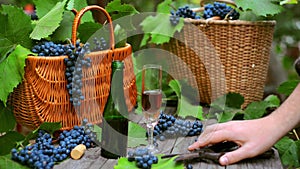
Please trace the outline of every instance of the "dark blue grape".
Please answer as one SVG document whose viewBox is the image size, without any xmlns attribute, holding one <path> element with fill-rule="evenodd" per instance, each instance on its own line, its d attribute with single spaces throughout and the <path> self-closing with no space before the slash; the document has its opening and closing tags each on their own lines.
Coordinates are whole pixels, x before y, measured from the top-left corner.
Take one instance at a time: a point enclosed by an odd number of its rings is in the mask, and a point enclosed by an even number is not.
<svg viewBox="0 0 300 169">
<path fill-rule="evenodd" d="M 215 2 L 212 4 L 206 4 L 204 7 L 203 18 L 206 19 L 216 16 L 218 16 L 222 19 L 224 19 L 228 14 L 228 19 L 235 20 L 239 19 L 240 14 L 234 9 L 226 4 L 225 3 Z"/>
</svg>

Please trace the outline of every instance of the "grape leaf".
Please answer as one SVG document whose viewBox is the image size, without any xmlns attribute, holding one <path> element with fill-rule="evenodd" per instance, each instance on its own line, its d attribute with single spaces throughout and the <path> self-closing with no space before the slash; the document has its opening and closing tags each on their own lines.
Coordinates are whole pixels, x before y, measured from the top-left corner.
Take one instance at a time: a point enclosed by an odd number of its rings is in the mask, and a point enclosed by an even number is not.
<svg viewBox="0 0 300 169">
<path fill-rule="evenodd" d="M 101 140 L 102 134 L 102 128 L 97 125 L 93 125 L 93 131 L 96 135 L 96 138 L 99 142 Z"/>
<path fill-rule="evenodd" d="M 64 7 L 65 7 L 67 0 L 62 1 L 64 2 L 59 2 L 46 14 L 36 22 L 36 25 L 34 29 L 30 35 L 30 38 L 37 40 L 39 40 L 43 38 L 46 38 L 54 32 L 59 26 L 59 25 L 63 18 Z"/>
<path fill-rule="evenodd" d="M 278 1 L 274 0 L 260 0 L 259 3 L 253 3 L 253 1 L 241 0 L 236 0 L 235 2 L 238 8 L 241 7 L 244 11 L 249 10 L 253 11 L 257 16 L 263 16 L 265 17 L 274 15 L 279 13 L 283 11 L 284 8 L 278 4 L 274 3 Z"/>
<path fill-rule="evenodd" d="M 292 93 L 295 88 L 299 83 L 300 81 L 298 80 L 290 80 L 288 81 L 287 81 L 281 84 L 280 85 L 277 90 L 278 92 L 287 96 L 288 96 Z"/>
<path fill-rule="evenodd" d="M 98 23 L 92 22 L 86 22 L 84 23 L 80 25 L 79 24 L 78 33 L 78 39 L 79 39 L 84 43 L 90 39 L 88 38 L 91 38 L 95 32 L 97 32 L 100 28 L 101 30 L 102 25 Z"/>
<path fill-rule="evenodd" d="M 10 153 L 11 149 L 15 147 L 17 142 L 23 140 L 24 138 L 24 136 L 19 133 L 15 131 L 8 131 L 10 132 L 5 132 L 7 133 L 1 136 L 0 137 L 0 145 L 6 145 L 4 146 L 0 146 L 0 157 L 1 155 L 5 155 L 9 153 Z"/>
<path fill-rule="evenodd" d="M 240 109 L 242 105 L 244 102 L 244 97 L 238 93 L 228 93 L 224 95 L 219 97 L 212 102 L 210 106 L 213 108 L 222 110 L 239 109 Z"/>
<path fill-rule="evenodd" d="M 129 122 L 128 133 L 128 147 L 135 147 L 143 145 L 145 145 L 147 144 L 146 137 L 146 130 L 144 128 L 137 124 L 132 122 Z"/>
<path fill-rule="evenodd" d="M 172 0 L 166 0 L 162 2 L 157 6 L 157 12 L 159 13 L 163 13 L 170 14 L 170 6 L 172 2 Z"/>
<path fill-rule="evenodd" d="M 248 105 L 245 110 L 244 120 L 245 118 L 245 120 L 256 119 L 260 118 L 266 113 L 266 109 L 271 105 L 267 102 L 265 101 L 262 101 L 258 102 L 253 102 Z"/>
<path fill-rule="evenodd" d="M 300 165 L 299 157 L 300 147 L 300 141 L 294 141 L 286 136 L 285 136 L 275 144 L 275 148 L 278 150 L 280 157 L 281 160 L 283 164 L 292 167 L 299 167 Z"/>
<path fill-rule="evenodd" d="M 36 16 L 37 14 L 38 18 L 42 18 L 44 16 L 59 2 L 61 2 L 61 0 L 53 0 L 49 1 L 41 0 L 34 0 L 33 2 L 35 6 L 36 10 Z"/>
<path fill-rule="evenodd" d="M 53 133 L 56 131 L 57 131 L 62 128 L 61 122 L 45 122 L 41 124 L 36 130 L 40 130 L 39 129 L 47 131 L 47 132 L 52 134 Z"/>
<path fill-rule="evenodd" d="M 162 44 L 168 42 L 173 36 L 176 31 L 181 31 L 184 25 L 184 21 L 181 17 L 179 22 L 176 26 L 172 26 L 169 20 L 170 15 L 161 13 L 159 13 L 155 16 L 149 16 L 144 19 L 141 24 L 143 30 L 145 34 L 142 40 L 144 43 L 141 44 L 141 46 L 145 45 L 145 41 L 146 43 L 150 38 L 149 42 L 151 43 L 158 44 Z"/>
<path fill-rule="evenodd" d="M 114 33 L 115 35 L 115 47 L 118 48 L 124 47 L 126 46 L 127 38 L 127 34 L 126 30 L 122 28 L 118 23 L 117 25 L 115 25 Z"/>
<path fill-rule="evenodd" d="M 132 16 L 135 14 L 139 13 L 134 7 L 134 6 L 127 4 L 123 4 L 122 5 L 121 0 L 114 0 L 107 4 L 107 5 L 105 8 L 107 12 L 111 15 L 112 20 L 114 21 L 114 25 L 119 24 L 120 26 L 128 31 L 132 31 L 136 29 L 135 28 L 132 23 Z M 121 18 L 123 19 L 118 19 Z M 125 18 L 122 18 L 123 17 Z"/>
<path fill-rule="evenodd" d="M 235 115 L 235 113 L 231 112 L 222 112 L 217 114 L 216 114 L 218 122 L 220 123 L 227 122 L 233 119 Z"/>
<path fill-rule="evenodd" d="M 0 168 L 7 169 L 29 169 L 28 167 L 17 162 L 12 160 L 11 157 L 11 156 L 12 155 L 8 154 L 4 156 L 0 156 Z"/>
<path fill-rule="evenodd" d="M 107 6 L 105 8 L 108 13 L 110 13 L 111 16 L 113 20 L 117 20 L 119 18 L 130 15 L 135 14 L 139 13 L 138 12 L 134 7 L 134 6 L 127 4 L 121 4 L 121 0 L 114 0 L 107 4 Z"/>
<path fill-rule="evenodd" d="M 1 87 L 0 94 L 0 101 L 1 99 L 6 106 L 6 102 L 9 95 L 17 85 L 21 82 L 22 82 L 24 74 L 25 60 L 28 57 L 26 56 L 32 53 L 27 49 L 19 45 L 15 47 L 15 49 L 0 65 L 0 81 L 6 83 L 0 83 L 0 89 Z"/>
<path fill-rule="evenodd" d="M 32 30 L 30 17 L 24 13 L 22 9 L 9 5 L 2 5 L 2 14 L 0 14 L 0 21 L 1 25 L 0 30 L 0 63 L 5 59 L 10 52 L 12 52 L 17 45 L 20 44 L 25 47 L 30 48 L 32 44 L 32 41 L 28 36 Z"/>
<path fill-rule="evenodd" d="M 86 0 L 74 0 L 74 8 L 78 11 L 79 11 L 85 7 L 89 6 L 88 5 Z M 93 22 L 94 21 L 93 16 L 91 11 L 87 11 L 89 12 L 85 12 L 81 19 L 81 23 L 89 22 Z"/>
<path fill-rule="evenodd" d="M 263 100 L 269 103 L 268 107 L 274 107 L 275 108 L 280 106 L 280 98 L 279 100 L 278 96 L 274 95 L 270 95 L 268 96 Z"/>
<path fill-rule="evenodd" d="M 69 0 L 67 4 L 66 9 L 72 11 L 70 10 L 74 9 L 74 6 L 75 0 Z"/>
<path fill-rule="evenodd" d="M 60 129 L 61 129 L 62 126 L 60 122 L 46 122 L 42 123 L 39 127 L 32 131 L 28 134 L 26 135 L 25 139 L 21 140 L 23 141 L 18 142 L 18 145 L 27 145 L 29 142 L 29 140 L 34 139 L 36 138 L 38 134 L 38 130 L 44 130 L 51 134 Z"/>
<path fill-rule="evenodd" d="M 158 154 L 158 163 L 152 165 L 151 169 L 184 169 L 184 164 L 182 163 L 176 163 L 174 160 L 176 157 L 161 159 L 162 154 Z M 119 158 L 117 165 L 114 166 L 114 169 L 138 169 L 135 162 L 129 162 L 127 158 L 123 157 Z"/>
<path fill-rule="evenodd" d="M 203 120 L 203 111 L 201 106 L 199 105 L 192 105 L 189 101 L 189 99 L 182 95 L 181 96 L 182 91 L 180 82 L 177 80 L 173 80 L 169 82 L 169 86 L 173 89 L 176 94 L 178 98 L 178 103 L 177 110 L 176 114 L 184 118 L 188 116 L 192 116 L 197 118 L 201 120 Z"/>
<path fill-rule="evenodd" d="M 12 111 L 12 108 L 8 106 L 5 107 L 3 103 L 3 102 L 0 101 L 0 122 L 1 120 L 0 127 L 0 133 L 2 133 L 13 130 L 16 124 L 16 121 Z"/>
<path fill-rule="evenodd" d="M 57 41 L 57 42 L 61 41 L 62 42 L 68 40 L 66 39 L 71 39 L 72 29 L 73 22 L 74 18 L 74 14 L 73 13 L 69 11 L 65 11 L 63 15 L 63 19 L 60 24 L 60 25 L 51 36 L 52 41 Z"/>
</svg>

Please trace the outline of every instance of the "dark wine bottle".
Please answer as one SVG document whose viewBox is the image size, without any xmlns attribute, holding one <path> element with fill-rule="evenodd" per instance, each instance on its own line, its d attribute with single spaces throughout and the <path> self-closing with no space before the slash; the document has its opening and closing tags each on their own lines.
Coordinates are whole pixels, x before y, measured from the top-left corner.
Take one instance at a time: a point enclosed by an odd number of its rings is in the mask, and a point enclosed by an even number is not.
<svg viewBox="0 0 300 169">
<path fill-rule="evenodd" d="M 120 61 L 112 61 L 112 70 L 111 87 L 109 96 L 104 110 L 102 122 L 102 126 L 101 149 L 101 156 L 111 159 L 116 159 L 122 156 L 127 156 L 127 150 L 126 152 L 127 147 L 128 135 L 128 111 L 124 95 L 123 80 L 123 75 L 124 63 Z"/>
</svg>

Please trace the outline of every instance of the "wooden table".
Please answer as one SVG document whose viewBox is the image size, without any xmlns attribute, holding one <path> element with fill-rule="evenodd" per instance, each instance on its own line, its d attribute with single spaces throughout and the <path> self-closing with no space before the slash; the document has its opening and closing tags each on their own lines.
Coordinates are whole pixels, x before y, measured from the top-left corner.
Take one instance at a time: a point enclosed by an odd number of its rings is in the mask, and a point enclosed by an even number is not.
<svg viewBox="0 0 300 169">
<path fill-rule="evenodd" d="M 94 147 L 96 148 L 91 148 L 86 151 L 83 157 L 79 160 L 68 159 L 58 165 L 55 165 L 54 169 L 113 169 L 115 164 L 117 164 L 117 160 L 107 159 L 101 157 L 100 153 L 101 147 Z M 225 166 L 221 166 L 218 164 L 214 163 L 200 162 L 192 163 L 194 169 L 283 169 L 283 168 L 278 154 L 276 150 L 273 157 L 268 159 L 248 159 L 233 165 Z M 191 137 L 172 139 L 167 140 L 162 142 L 158 141 L 160 153 L 165 154 L 183 153 L 188 152 L 187 147 L 194 142 L 197 137 Z M 129 119 L 136 122 L 140 122 L 142 117 L 134 114 Z"/>
</svg>

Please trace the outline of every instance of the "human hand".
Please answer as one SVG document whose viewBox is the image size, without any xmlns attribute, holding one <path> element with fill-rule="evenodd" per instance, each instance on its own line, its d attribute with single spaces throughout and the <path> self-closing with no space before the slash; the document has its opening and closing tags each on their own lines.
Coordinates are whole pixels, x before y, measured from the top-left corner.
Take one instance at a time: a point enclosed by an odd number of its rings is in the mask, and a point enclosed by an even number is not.
<svg viewBox="0 0 300 169">
<path fill-rule="evenodd" d="M 235 163 L 244 159 L 254 157 L 260 154 L 265 152 L 273 146 L 279 138 L 276 136 L 272 135 L 276 129 L 275 124 L 277 123 L 272 123 L 272 121 L 266 118 L 261 119 L 240 121 L 232 121 L 225 123 L 221 123 L 208 126 L 204 131 L 199 137 L 197 142 L 188 147 L 189 150 L 195 150 L 193 149 L 204 147 L 213 144 L 225 141 L 230 141 L 234 142 L 241 147 L 231 152 L 226 153 L 220 157 L 219 162 L 222 165 L 227 165 Z"/>
</svg>

